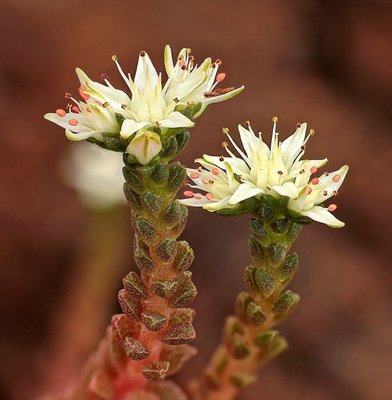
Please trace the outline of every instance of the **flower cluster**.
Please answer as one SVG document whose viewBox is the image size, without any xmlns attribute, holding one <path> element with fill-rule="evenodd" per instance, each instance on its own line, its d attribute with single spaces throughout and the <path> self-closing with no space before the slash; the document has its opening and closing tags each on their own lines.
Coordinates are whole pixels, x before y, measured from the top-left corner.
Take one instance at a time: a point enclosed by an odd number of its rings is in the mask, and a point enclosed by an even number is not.
<svg viewBox="0 0 392 400">
<path fill-rule="evenodd" d="M 345 225 L 330 213 L 338 207 L 334 203 L 326 207 L 322 204 L 331 197 L 335 196 L 345 177 L 348 170 L 347 164 L 335 172 L 325 173 L 318 177 L 314 176 L 320 168 L 327 163 L 328 159 L 314 160 L 301 159 L 305 151 L 306 144 L 313 131 L 306 135 L 307 123 L 297 124 L 297 130 L 283 142 L 279 142 L 276 127 L 277 118 L 274 118 L 272 137 L 270 147 L 263 141 L 261 133 L 256 136 L 248 122 L 245 127 L 239 125 L 238 127 L 243 149 L 238 146 L 231 137 L 228 130 L 224 130 L 239 156 L 236 156 L 229 148 L 227 142 L 222 143 L 229 156 L 213 156 L 205 155 L 195 161 L 203 166 L 196 169 L 188 169 L 188 174 L 193 183 L 189 187 L 208 193 L 204 194 L 191 190 L 185 190 L 184 195 L 188 198 L 180 200 L 184 205 L 200 207 L 212 212 L 227 209 L 235 209 L 239 207 L 241 202 L 247 199 L 260 197 L 267 194 L 277 198 L 288 198 L 287 209 L 294 216 L 304 216 L 332 227 L 341 227 Z"/>
<path fill-rule="evenodd" d="M 205 59 L 200 65 L 196 65 L 189 49 L 182 48 L 174 64 L 170 47 L 166 46 L 164 53 L 164 64 L 168 79 L 162 84 L 162 74 L 157 72 L 146 51 L 140 53 L 135 74 L 132 80 L 130 73 L 126 75 L 120 66 L 117 57 L 112 57 L 129 90 L 129 94 L 110 85 L 107 74 L 102 74 L 103 84 L 91 80 L 81 69 L 77 68 L 76 72 L 80 82 L 79 90 L 80 100 L 67 93 L 65 97 L 75 104 L 68 104 L 67 109 L 57 109 L 55 113 L 45 114 L 46 119 L 64 128 L 68 138 L 74 141 L 87 140 L 102 144 L 106 135 L 119 138 L 125 141 L 127 152 L 135 156 L 139 163 L 145 165 L 162 150 L 161 136 L 169 133 L 169 129 L 188 128 L 195 126 L 193 120 L 202 114 L 208 105 L 226 100 L 241 92 L 244 88 L 217 88 L 218 84 L 224 80 L 226 74 L 217 72 L 222 61 L 212 62 L 210 58 Z"/>
</svg>

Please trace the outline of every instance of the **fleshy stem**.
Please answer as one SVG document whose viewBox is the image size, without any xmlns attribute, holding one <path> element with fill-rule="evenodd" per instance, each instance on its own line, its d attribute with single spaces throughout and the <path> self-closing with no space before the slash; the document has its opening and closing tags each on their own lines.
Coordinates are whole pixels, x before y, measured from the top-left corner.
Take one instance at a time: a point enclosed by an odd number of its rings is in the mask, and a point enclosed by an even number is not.
<svg viewBox="0 0 392 400">
<path fill-rule="evenodd" d="M 251 234 L 249 242 L 253 265 L 248 266 L 245 271 L 245 280 L 248 290 L 239 293 L 236 300 L 235 315 L 228 317 L 225 323 L 222 343 L 215 352 L 206 369 L 203 380 L 204 388 L 194 388 L 194 398 L 206 400 L 229 400 L 235 398 L 240 389 L 256 379 L 256 373 L 263 364 L 283 351 L 287 346 L 286 340 L 276 331 L 271 329 L 283 320 L 293 309 L 299 300 L 299 296 L 286 288 L 296 273 L 298 265 L 298 257 L 296 253 L 288 255 L 289 250 L 301 229 L 301 225 L 286 217 L 285 209 L 281 206 L 271 206 L 263 204 L 254 211 L 255 218 L 251 220 L 250 225 Z"/>
<path fill-rule="evenodd" d="M 135 230 L 134 249 L 134 259 L 141 273 L 132 271 L 123 279 L 124 287 L 119 293 L 119 300 L 123 313 L 113 317 L 112 324 L 114 339 L 132 361 L 133 368 L 147 379 L 160 381 L 177 371 L 187 359 L 195 353 L 194 349 L 184 344 L 196 337 L 192 324 L 194 309 L 184 307 L 197 295 L 196 289 L 191 280 L 191 274 L 188 270 L 194 258 L 194 254 L 188 243 L 176 240 L 185 227 L 188 213 L 186 207 L 179 204 L 175 198 L 178 191 L 184 184 L 186 172 L 179 162 L 171 164 L 167 162 L 172 156 L 170 148 L 174 146 L 174 153 L 178 153 L 189 139 L 189 134 L 185 132 L 172 137 L 171 141 L 175 145 L 165 144 L 166 151 L 157 162 L 144 166 L 134 163 L 133 158 L 125 154 L 123 173 L 125 178 L 124 191 L 131 208 L 132 222 Z"/>
</svg>

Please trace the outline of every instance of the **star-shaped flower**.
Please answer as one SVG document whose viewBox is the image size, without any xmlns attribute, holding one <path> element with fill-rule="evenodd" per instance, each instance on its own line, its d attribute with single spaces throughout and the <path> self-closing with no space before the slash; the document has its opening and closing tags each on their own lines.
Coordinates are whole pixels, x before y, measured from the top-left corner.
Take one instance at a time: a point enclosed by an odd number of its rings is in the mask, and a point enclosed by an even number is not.
<svg viewBox="0 0 392 400">
<path fill-rule="evenodd" d="M 45 118 L 65 128 L 67 137 L 71 140 L 92 139 L 103 143 L 103 135 L 108 133 L 112 137 L 118 137 L 130 143 L 135 133 L 142 129 L 160 128 L 160 134 L 165 135 L 171 129 L 194 127 L 194 119 L 201 115 L 208 105 L 229 99 L 242 91 L 244 86 L 237 89 L 231 88 L 219 89 L 215 87 L 226 78 L 224 73 L 217 74 L 221 60 L 212 63 L 210 58 L 205 59 L 200 66 L 196 65 L 189 49 L 182 49 L 174 64 L 170 47 L 166 46 L 164 54 L 164 62 L 167 75 L 166 83 L 162 84 L 162 74 L 157 72 L 148 55 L 145 51 L 140 53 L 134 77 L 129 74 L 126 75 L 120 66 L 117 57 L 113 56 L 114 61 L 130 92 L 114 88 L 109 81 L 106 73 L 101 76 L 105 84 L 99 83 L 90 79 L 81 69 L 77 68 L 76 72 L 80 82 L 79 93 L 82 100 L 78 100 L 68 94 L 66 97 L 73 101 L 74 105 L 68 105 L 67 110 L 59 109 L 54 113 L 45 114 Z"/>
<path fill-rule="evenodd" d="M 326 208 L 321 204 L 335 194 L 342 183 L 348 170 L 348 166 L 344 166 L 339 170 L 333 173 L 325 174 L 318 178 L 310 178 L 321 167 L 327 163 L 328 159 L 314 160 L 302 160 L 307 141 L 314 131 L 306 135 L 307 123 L 298 124 L 296 131 L 283 142 L 279 142 L 276 127 L 276 117 L 274 121 L 271 143 L 270 147 L 263 141 L 261 133 L 255 135 L 249 123 L 245 128 L 240 125 L 238 127 L 243 149 L 236 144 L 226 129 L 225 131 L 230 141 L 237 152 L 238 156 L 233 153 L 225 141 L 223 145 L 230 156 L 210 156 L 206 155 L 195 161 L 203 165 L 197 169 L 188 169 L 188 174 L 194 183 L 190 187 L 208 193 L 204 194 L 188 190 L 183 193 L 189 198 L 180 200 L 183 204 L 191 206 L 200 206 L 210 211 L 219 211 L 223 209 L 237 209 L 242 201 L 252 198 L 259 198 L 263 194 L 271 195 L 276 198 L 283 197 L 288 198 L 288 212 L 296 216 L 301 215 L 326 224 L 333 227 L 340 227 L 345 225 L 330 213 L 337 208 L 333 203 Z"/>
</svg>

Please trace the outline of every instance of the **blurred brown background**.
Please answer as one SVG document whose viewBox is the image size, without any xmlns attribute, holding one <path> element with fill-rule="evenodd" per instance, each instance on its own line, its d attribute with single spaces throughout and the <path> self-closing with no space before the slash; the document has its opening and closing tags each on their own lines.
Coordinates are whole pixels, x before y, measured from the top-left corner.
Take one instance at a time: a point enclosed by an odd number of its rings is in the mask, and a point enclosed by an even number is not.
<svg viewBox="0 0 392 400">
<path fill-rule="evenodd" d="M 65 104 L 63 93 L 78 88 L 74 68 L 80 66 L 97 80 L 102 72 L 108 73 L 113 84 L 120 81 L 110 57 L 117 54 L 125 70 L 133 73 L 138 52 L 145 49 L 161 71 L 163 46 L 169 42 L 176 52 L 182 47 L 191 47 L 197 60 L 209 56 L 222 59 L 228 86 L 244 84 L 247 89 L 234 100 L 214 106 L 195 126 L 191 143 L 180 159 L 189 165 L 202 152 L 221 152 L 222 125 L 235 130 L 237 123 L 250 119 L 255 128 L 267 133 L 271 127 L 271 116 L 278 115 L 282 137 L 292 132 L 297 121 L 308 121 L 317 133 L 308 147 L 308 157 L 330 157 L 329 170 L 348 162 L 351 169 L 339 196 L 337 216 L 347 222 L 345 229 L 335 230 L 316 224 L 307 227 L 294 247 L 301 255 L 301 267 L 293 286 L 303 299 L 296 312 L 281 328 L 291 344 L 291 349 L 263 370 L 260 381 L 243 392 L 240 399 L 331 400 L 386 400 L 392 398 L 392 316 L 390 254 L 392 91 L 392 1 L 336 0 L 268 0 L 164 1 L 0 0 L 0 34 L 2 57 L 0 68 L 1 161 L 0 230 L 1 327 L 0 332 L 0 399 L 32 399 L 45 385 L 46 370 L 60 367 L 45 361 L 49 350 L 56 342 L 54 326 L 57 319 L 66 325 L 59 314 L 84 246 L 88 220 L 73 191 L 65 186 L 59 177 L 58 164 L 70 147 L 61 130 L 43 119 L 43 114 Z M 250 262 L 247 251 L 248 217 L 227 219 L 192 209 L 184 237 L 191 242 L 198 256 L 192 268 L 200 294 L 196 300 L 199 355 L 184 369 L 183 378 L 200 368 L 218 342 L 224 316 L 231 312 L 235 293 L 242 288 L 242 270 Z M 119 278 L 132 268 L 130 219 L 125 211 L 123 255 L 113 265 Z M 118 309 L 115 292 L 121 283 L 117 278 L 106 320 Z M 81 353 L 79 363 L 87 356 Z"/>
</svg>

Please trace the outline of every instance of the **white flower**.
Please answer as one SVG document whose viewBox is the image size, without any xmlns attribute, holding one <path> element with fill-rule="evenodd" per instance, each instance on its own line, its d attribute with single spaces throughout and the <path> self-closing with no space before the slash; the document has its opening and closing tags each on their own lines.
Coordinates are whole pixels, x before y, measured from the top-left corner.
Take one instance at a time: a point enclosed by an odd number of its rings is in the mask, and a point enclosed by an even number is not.
<svg viewBox="0 0 392 400">
<path fill-rule="evenodd" d="M 103 141 L 102 132 L 114 133 L 119 132 L 120 128 L 114 113 L 95 103 L 88 100 L 85 102 L 79 101 L 69 95 L 66 97 L 70 99 L 75 103 L 73 106 L 69 103 L 68 108 L 68 112 L 63 109 L 57 109 L 55 113 L 49 113 L 45 114 L 44 118 L 64 128 L 65 128 L 65 133 L 68 139 L 74 141 L 87 140 L 85 139 L 93 138 L 99 141 Z"/>
<path fill-rule="evenodd" d="M 195 126 L 193 120 L 202 113 L 209 104 L 226 100 L 243 91 L 243 86 L 237 89 L 232 88 L 220 89 L 215 88 L 225 77 L 224 73 L 216 74 L 221 63 L 218 59 L 214 64 L 209 57 L 199 66 L 195 65 L 189 49 L 182 49 L 174 65 L 170 47 L 166 46 L 164 54 L 164 61 L 167 77 L 166 84 L 162 85 L 162 74 L 158 74 L 147 53 L 143 51 L 139 56 L 135 74 L 133 80 L 130 74 L 125 74 L 118 63 L 117 56 L 112 57 L 129 90 L 128 94 L 121 90 L 114 88 L 108 80 L 106 74 L 101 75 L 105 85 L 92 80 L 78 67 L 76 71 L 80 82 L 79 93 L 84 101 L 78 101 L 70 95 L 66 96 L 76 104 L 68 106 L 68 112 L 60 108 L 54 113 L 45 114 L 45 118 L 65 128 L 67 136 L 70 140 L 82 140 L 90 138 L 103 141 L 102 133 L 118 133 L 123 139 L 127 139 L 142 128 L 158 127 L 162 128 L 162 135 L 167 129 L 176 128 L 187 128 Z M 190 117 L 184 115 L 185 109 L 195 106 L 200 103 L 200 109 Z M 119 127 L 117 116 L 124 119 Z"/>
<path fill-rule="evenodd" d="M 97 210 L 105 210 L 122 204 L 126 204 L 123 188 L 124 179 L 121 174 L 123 163 L 121 153 L 107 151 L 97 146 L 82 143 L 77 146 L 71 146 L 71 153 L 64 162 L 62 166 L 63 175 L 66 181 L 69 185 L 77 190 L 83 204 L 90 208 Z"/>
<path fill-rule="evenodd" d="M 127 153 L 134 156 L 141 165 L 147 165 L 155 156 L 159 154 L 162 148 L 161 141 L 159 135 L 153 132 L 143 129 L 138 131 L 134 138 L 127 148 Z"/>
<path fill-rule="evenodd" d="M 221 102 L 229 99 L 240 93 L 244 89 L 244 85 L 234 90 L 234 87 L 224 88 L 216 88 L 218 84 L 226 78 L 226 73 L 218 73 L 219 68 L 222 63 L 219 59 L 214 62 L 210 58 L 206 58 L 200 66 L 194 64 L 194 59 L 191 54 L 191 50 L 185 48 L 181 50 L 177 58 L 176 64 L 173 64 L 171 48 L 167 45 L 165 49 L 164 59 L 165 67 L 168 78 L 164 88 L 165 95 L 167 99 L 175 98 L 178 102 L 178 108 L 184 107 L 191 103 L 201 103 L 201 108 L 193 118 L 200 116 L 209 104 Z"/>
<path fill-rule="evenodd" d="M 204 195 L 188 190 L 184 193 L 188 199 L 180 200 L 183 204 L 191 206 L 201 206 L 210 211 L 216 211 L 226 208 L 238 208 L 241 201 L 264 194 L 268 194 L 277 198 L 284 196 L 289 198 L 288 208 L 291 212 L 302 215 L 334 227 L 340 227 L 345 224 L 338 220 L 329 212 L 335 210 L 337 205 L 331 205 L 327 208 L 318 205 L 336 193 L 349 169 L 346 165 L 334 173 L 317 178 L 310 178 L 322 166 L 329 160 L 301 160 L 305 150 L 306 143 L 312 134 L 313 130 L 306 136 L 307 123 L 298 124 L 295 133 L 282 142 L 279 142 L 276 127 L 277 118 L 274 118 L 271 146 L 263 142 L 261 133 L 256 136 L 248 123 L 246 128 L 238 125 L 243 150 L 236 144 L 226 130 L 229 139 L 240 156 L 236 156 L 229 148 L 227 142 L 223 144 L 229 155 L 228 157 L 220 157 L 204 155 L 202 159 L 195 160 L 205 168 L 189 169 L 188 174 L 195 184 L 189 186 L 208 193 Z"/>
<path fill-rule="evenodd" d="M 320 206 L 319 204 L 323 203 L 331 197 L 336 196 L 340 187 L 343 182 L 348 171 L 349 167 L 345 165 L 338 170 L 330 173 L 324 173 L 321 177 L 312 179 L 308 184 L 303 186 L 301 191 L 298 197 L 290 199 L 288 203 L 288 209 L 300 214 L 308 217 L 316 221 L 327 224 L 329 226 L 338 228 L 344 226 L 344 223 L 331 214 L 331 212 L 336 210 L 336 204 L 331 204 L 327 207 Z"/>
</svg>

